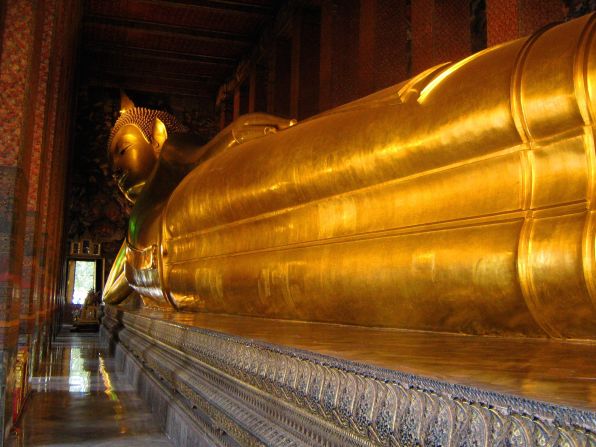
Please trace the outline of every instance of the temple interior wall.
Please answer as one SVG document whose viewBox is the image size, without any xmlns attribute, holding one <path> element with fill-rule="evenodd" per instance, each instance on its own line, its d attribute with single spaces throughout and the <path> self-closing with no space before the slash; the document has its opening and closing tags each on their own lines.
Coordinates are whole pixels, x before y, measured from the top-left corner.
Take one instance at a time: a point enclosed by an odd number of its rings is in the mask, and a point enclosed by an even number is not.
<svg viewBox="0 0 596 447">
<path fill-rule="evenodd" d="M 12 425 L 14 394 L 23 386 L 16 373 L 19 364 L 32 372 L 49 350 L 50 341 L 59 324 L 64 297 L 64 263 L 68 238 L 96 237 L 117 247 L 123 234 L 127 207 L 106 191 L 111 179 L 103 149 L 110 126 L 117 112 L 117 90 L 77 84 L 77 53 L 82 7 L 78 0 L 10 0 L 0 3 L 0 133 L 0 199 L 2 203 L 0 225 L 0 428 L 5 435 Z M 261 111 L 304 119 L 401 81 L 436 64 L 462 58 L 482 48 L 524 36 L 552 22 L 568 19 L 595 9 L 591 1 L 529 0 L 323 0 L 304 6 L 294 1 L 282 8 L 273 29 L 254 52 L 247 55 L 214 100 L 199 102 L 175 95 L 135 93 L 142 106 L 164 105 L 196 131 L 208 138 L 243 113 Z M 101 213 L 89 205 L 101 199 Z M 90 186 L 91 169 L 96 173 L 95 184 Z"/>
</svg>

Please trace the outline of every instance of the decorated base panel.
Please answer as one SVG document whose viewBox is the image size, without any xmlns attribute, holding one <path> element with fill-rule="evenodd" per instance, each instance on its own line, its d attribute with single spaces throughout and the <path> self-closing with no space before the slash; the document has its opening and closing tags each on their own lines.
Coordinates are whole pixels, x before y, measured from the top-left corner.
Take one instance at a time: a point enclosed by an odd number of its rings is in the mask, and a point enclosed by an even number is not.
<svg viewBox="0 0 596 447">
<path fill-rule="evenodd" d="M 326 445 L 523 446 L 596 446 L 596 388 L 594 384 L 596 348 L 593 344 L 446 335 L 417 333 L 211 315 L 187 317 L 183 314 L 149 311 L 134 311 L 108 307 L 102 328 L 103 337 L 115 347 L 119 364 L 124 369 L 139 393 L 148 400 L 166 432 L 179 445 Z M 342 342 L 341 335 L 354 333 L 361 341 Z M 381 347 L 374 348 L 375 336 L 387 340 Z M 451 355 L 459 344 L 460 357 Z"/>
</svg>

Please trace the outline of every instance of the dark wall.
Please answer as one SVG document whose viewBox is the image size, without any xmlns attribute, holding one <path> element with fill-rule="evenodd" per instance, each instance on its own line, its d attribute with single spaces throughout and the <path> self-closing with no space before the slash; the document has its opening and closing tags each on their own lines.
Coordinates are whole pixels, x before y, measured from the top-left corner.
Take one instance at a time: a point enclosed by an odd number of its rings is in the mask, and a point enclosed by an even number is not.
<svg viewBox="0 0 596 447">
<path fill-rule="evenodd" d="M 70 193 L 68 198 L 67 219 L 68 239 L 89 239 L 102 243 L 102 249 L 109 269 L 125 236 L 128 219 L 131 207 L 118 190 L 115 182 L 112 177 L 107 157 L 107 141 L 112 127 L 119 115 L 120 103 L 120 90 L 100 87 L 87 87 L 79 89 L 74 150 L 70 182 Z M 174 115 L 194 132 L 201 135 L 207 140 L 217 132 L 213 111 L 198 104 L 191 98 L 184 98 L 130 91 L 127 93 L 137 106 L 152 108 L 168 111 Z"/>
</svg>

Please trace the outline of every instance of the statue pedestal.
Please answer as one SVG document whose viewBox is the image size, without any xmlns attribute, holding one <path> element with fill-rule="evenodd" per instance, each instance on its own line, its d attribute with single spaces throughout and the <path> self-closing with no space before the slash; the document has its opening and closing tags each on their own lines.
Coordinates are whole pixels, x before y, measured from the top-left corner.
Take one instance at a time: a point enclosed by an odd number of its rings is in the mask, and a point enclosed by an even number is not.
<svg viewBox="0 0 596 447">
<path fill-rule="evenodd" d="M 179 445 L 420 445 L 431 446 L 556 445 L 584 446 L 596 444 L 596 344 L 546 340 L 467 336 L 284 321 L 242 317 L 124 309 L 108 306 L 101 334 L 115 344 L 118 361 L 139 393 L 147 398 L 169 436 Z"/>
</svg>

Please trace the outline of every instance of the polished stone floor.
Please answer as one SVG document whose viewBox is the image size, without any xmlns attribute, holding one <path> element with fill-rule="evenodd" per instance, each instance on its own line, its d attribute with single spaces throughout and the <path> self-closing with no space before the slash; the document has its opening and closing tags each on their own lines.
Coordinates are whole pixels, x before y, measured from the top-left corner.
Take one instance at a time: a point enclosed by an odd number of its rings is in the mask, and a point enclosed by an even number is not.
<svg viewBox="0 0 596 447">
<path fill-rule="evenodd" d="M 43 367 L 43 373 L 32 380 L 32 392 L 16 431 L 9 443 L 9 447 L 48 446 L 120 446 L 124 447 L 151 446 L 163 447 L 172 445 L 158 427 L 144 403 L 127 383 L 124 377 L 115 371 L 114 359 L 99 347 L 98 333 L 70 333 L 66 327 L 54 343 L 51 356 Z"/>
</svg>

